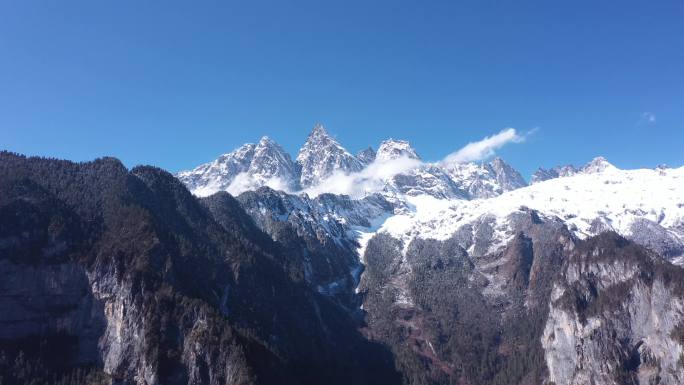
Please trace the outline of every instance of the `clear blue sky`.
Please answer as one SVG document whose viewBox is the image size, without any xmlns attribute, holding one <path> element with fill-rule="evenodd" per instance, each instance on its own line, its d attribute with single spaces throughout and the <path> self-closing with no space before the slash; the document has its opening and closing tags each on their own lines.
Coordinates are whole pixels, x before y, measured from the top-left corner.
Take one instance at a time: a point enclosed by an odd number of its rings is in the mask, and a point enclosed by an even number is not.
<svg viewBox="0 0 684 385">
<path fill-rule="evenodd" d="M 267 133 L 294 154 L 315 122 L 320 121 L 352 152 L 391 136 L 409 140 L 426 160 L 436 160 L 467 143 L 512 126 L 521 131 L 539 128 L 525 143 L 508 145 L 499 154 L 528 176 L 538 166 L 583 162 L 601 154 L 620 167 L 654 166 L 660 163 L 684 165 L 684 1 L 414 1 L 144 1 L 0 1 L 0 148 L 28 154 L 83 160 L 105 155 L 119 156 L 127 165 L 152 164 L 174 171 L 195 166 Z"/>
</svg>

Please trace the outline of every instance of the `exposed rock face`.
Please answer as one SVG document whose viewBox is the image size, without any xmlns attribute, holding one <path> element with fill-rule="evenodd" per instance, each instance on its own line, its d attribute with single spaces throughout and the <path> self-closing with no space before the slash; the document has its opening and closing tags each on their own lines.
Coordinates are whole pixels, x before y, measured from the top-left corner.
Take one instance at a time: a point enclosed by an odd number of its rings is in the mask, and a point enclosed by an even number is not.
<svg viewBox="0 0 684 385">
<path fill-rule="evenodd" d="M 562 242 L 572 242 L 572 235 L 558 222 L 540 220 L 533 211 L 512 216 L 510 221 L 518 235 L 499 253 L 482 253 L 478 251 L 490 249 L 491 236 L 485 231 L 486 221 L 479 227 L 467 227 L 445 240 L 414 238 L 407 243 L 381 232 L 369 241 L 363 256 L 367 266 L 361 284 L 368 324 L 367 334 L 390 345 L 397 358 L 397 366 L 404 371 L 408 384 L 431 383 L 508 384 L 513 383 L 537 384 L 544 380 L 545 372 L 540 341 L 541 329 L 536 326 L 543 320 L 553 277 L 562 260 Z"/>
<path fill-rule="evenodd" d="M 265 188 L 256 191 L 243 193 L 238 198 L 242 206 L 260 228 L 274 239 L 287 247 L 288 253 L 299 255 L 303 262 L 305 280 L 320 293 L 337 300 L 344 306 L 353 310 L 358 306 L 358 298 L 353 294 L 358 284 L 363 267 L 356 254 L 357 244 L 355 229 L 373 227 L 373 222 L 390 214 L 394 207 L 380 195 L 370 196 L 360 200 L 353 200 L 348 197 L 324 194 L 312 199 L 305 196 L 290 195 Z"/>
<path fill-rule="evenodd" d="M 528 185 L 518 172 L 499 158 L 496 158 L 490 162 L 482 164 L 468 163 L 449 165 L 446 169 L 448 173 L 460 189 L 467 192 L 470 199 L 482 198 L 490 198 L 500 195 L 505 192 L 514 190 Z"/>
<path fill-rule="evenodd" d="M 269 181 L 275 178 L 279 179 L 283 189 L 293 191 L 298 189 L 298 172 L 295 164 L 290 157 L 279 144 L 267 137 L 263 137 L 255 148 L 253 157 L 247 172 L 249 176 L 255 179 L 257 186 L 268 185 Z"/>
<path fill-rule="evenodd" d="M 360 151 L 356 154 L 356 158 L 365 166 L 369 165 L 371 163 L 375 160 L 376 156 L 376 152 L 374 151 L 372 147 L 369 147 L 365 149 Z"/>
<path fill-rule="evenodd" d="M 82 367 L 95 368 L 117 384 L 229 384 L 394 383 L 398 380 L 387 351 L 359 336 L 352 314 L 305 284 L 303 261 L 260 231 L 234 200 L 225 194 L 213 204 L 216 217 L 184 188 L 173 176 L 157 168 L 139 167 L 129 171 L 113 158 L 80 164 L 0 153 L 0 260 L 2 327 L 0 342 L 0 373 L 19 376 L 31 367 L 33 382 Z M 28 378 L 5 377 L 5 381 L 24 383 Z M 58 358 L 46 360 L 45 351 Z"/>
<path fill-rule="evenodd" d="M 576 239 L 561 220 L 542 216 L 533 211 L 520 211 L 507 217 L 510 230 L 516 234 L 503 248 L 491 248 L 497 242 L 488 219 L 465 225 L 446 240 L 417 238 L 400 240 L 380 231 L 365 247 L 366 268 L 361 284 L 368 324 L 367 335 L 390 344 L 408 383 L 535 384 L 623 384 L 680 383 L 684 369 L 679 360 L 684 345 L 682 320 L 684 308 L 684 271 L 644 248 L 610 232 L 585 240 Z"/>
<path fill-rule="evenodd" d="M 684 367 L 681 360 L 683 349 L 681 335 L 684 316 L 684 288 L 682 284 L 683 272 L 642 248 L 629 243 L 611 233 L 582 244 L 569 256 L 558 281 L 554 284 L 548 317 L 542 338 L 550 381 L 559 385 L 596 383 L 605 384 L 680 384 L 684 379 Z"/>
<path fill-rule="evenodd" d="M 79 265 L 71 262 L 25 265 L 2 258 L 0 262 L 0 292 L 2 296 L 0 303 L 0 341 L 29 339 L 36 336 L 53 337 L 56 342 L 64 345 L 63 356 L 58 359 L 80 366 L 96 365 L 99 361 L 98 342 L 106 324 L 101 302 L 93 296 L 85 270 Z M 76 335 L 80 338 L 69 338 Z"/>
<path fill-rule="evenodd" d="M 298 181 L 304 173 L 271 139 L 263 138 L 201 172 L 233 174 L 230 185 L 247 175 L 254 184 L 236 198 L 223 191 L 199 200 L 167 172 L 151 167 L 126 168 L 111 158 L 80 164 L 0 153 L 0 346 L 0 373 L 18 373 L 16 362 L 40 363 L 32 381 L 41 382 L 47 376 L 85 368 L 116 384 L 442 384 L 678 384 L 684 379 L 684 271 L 673 265 L 684 253 L 681 187 L 682 169 L 619 170 L 598 158 L 572 176 L 527 186 L 518 173 L 499 159 L 483 164 L 442 165 L 421 162 L 406 141 L 386 141 L 377 152 L 381 163 L 407 158 L 415 167 L 388 178 L 380 191 L 355 199 L 340 194 L 294 195 L 268 186 L 275 177 Z M 310 136 L 309 175 L 324 178 L 336 172 L 351 172 L 346 152 L 318 126 Z M 371 153 L 353 158 L 363 167 L 377 158 Z M 9 383 L 31 383 L 12 374 Z M 318 155 L 315 143 L 331 148 Z M 192 174 L 186 185 L 198 182 Z"/>
<path fill-rule="evenodd" d="M 394 196 L 417 196 L 426 195 L 441 199 L 465 199 L 469 198 L 468 193 L 461 188 L 442 168 L 432 165 L 423 165 L 407 172 L 396 174 L 388 181 L 385 190 Z"/>
<path fill-rule="evenodd" d="M 527 186 L 527 183 L 520 173 L 500 158 L 496 157 L 490 162 L 488 164 L 496 178 L 502 192 L 510 191 Z"/>
<path fill-rule="evenodd" d="M 346 150 L 334 139 L 328 134 L 323 126 L 318 123 L 315 127 L 300 150 L 296 160 L 300 167 L 301 171 L 300 183 L 303 188 L 314 186 L 331 175 L 335 172 L 349 173 L 359 171 L 363 168 L 363 164 Z"/>
</svg>

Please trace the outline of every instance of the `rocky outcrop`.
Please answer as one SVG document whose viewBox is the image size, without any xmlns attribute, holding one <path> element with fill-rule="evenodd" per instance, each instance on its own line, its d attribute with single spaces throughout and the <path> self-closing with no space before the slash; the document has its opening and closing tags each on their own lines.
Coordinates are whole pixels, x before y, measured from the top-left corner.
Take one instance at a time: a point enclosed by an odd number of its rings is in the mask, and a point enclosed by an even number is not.
<svg viewBox="0 0 684 385">
<path fill-rule="evenodd" d="M 684 379 L 684 359 L 681 332 L 684 319 L 684 271 L 671 265 L 645 249 L 630 243 L 613 233 L 607 233 L 579 245 L 568 258 L 559 279 L 554 285 L 549 308 L 549 313 L 542 339 L 550 382 L 560 385 L 596 383 L 605 384 L 680 384 Z"/>
</svg>

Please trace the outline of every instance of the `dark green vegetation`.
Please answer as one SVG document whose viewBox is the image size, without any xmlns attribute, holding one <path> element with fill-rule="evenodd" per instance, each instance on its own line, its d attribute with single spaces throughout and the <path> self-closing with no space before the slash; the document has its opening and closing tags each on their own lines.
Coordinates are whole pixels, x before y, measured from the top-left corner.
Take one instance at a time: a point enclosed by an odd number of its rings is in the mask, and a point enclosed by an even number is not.
<svg viewBox="0 0 684 385">
<path fill-rule="evenodd" d="M 399 258 L 405 245 L 388 235 L 379 233 L 368 244 L 365 255 L 367 269 L 363 279 L 364 307 L 368 312 L 368 335 L 391 346 L 398 366 L 408 384 L 541 384 L 548 376 L 541 339 L 548 316 L 550 296 L 554 283 L 564 287 L 564 295 L 554 303 L 583 320 L 596 316 L 608 317 L 609 335 L 629 333 L 629 327 L 617 326 L 629 322 L 629 315 L 620 315 L 620 321 L 609 318 L 630 302 L 631 290 L 639 285 L 651 288 L 656 277 L 678 297 L 684 296 L 684 272 L 645 248 L 609 232 L 584 241 L 573 239 L 565 227 L 549 222 L 541 222 L 532 211 L 527 217 L 516 218 L 517 226 L 523 230 L 500 253 L 472 258 L 466 252 L 455 238 L 445 241 L 415 239 L 407 246 L 405 258 Z M 624 337 L 614 346 L 606 347 L 606 359 L 616 360 L 618 383 L 634 383 L 639 365 L 656 365 L 657 359 L 640 357 L 639 342 Z M 599 277 L 589 271 L 603 268 L 614 263 L 640 272 L 636 277 L 604 288 Z M 570 269 L 588 272 L 579 280 L 566 284 L 565 272 Z M 684 341 L 684 330 L 680 325 L 671 335 L 675 340 Z M 491 281 L 479 272 L 491 273 L 495 278 Z M 486 295 L 487 290 L 496 290 L 495 294 Z M 476 259 L 481 268 L 475 270 Z"/>
<path fill-rule="evenodd" d="M 233 198 L 225 194 L 201 204 L 170 173 L 151 167 L 137 167 L 129 171 L 117 160 L 110 157 L 83 164 L 24 156 L 0 152 L 0 278 L 0 339 L 2 384 L 61 383 L 97 383 L 105 369 L 115 383 L 132 383 L 135 377 L 162 384 L 213 384 L 234 383 L 301 384 L 397 383 L 390 354 L 383 346 L 366 341 L 356 330 L 357 324 L 342 307 L 308 287 L 303 280 L 302 262 L 255 227 Z M 209 209 L 222 213 L 214 218 Z"/>
<path fill-rule="evenodd" d="M 621 311 L 634 287 L 651 288 L 656 280 L 678 297 L 684 297 L 683 271 L 644 248 L 609 232 L 585 241 L 575 240 L 561 222 L 543 221 L 535 212 L 523 210 L 510 222 L 517 235 L 502 251 L 487 255 L 489 226 L 461 233 L 446 241 L 416 239 L 407 245 L 385 234 L 377 234 L 366 247 L 366 270 L 361 283 L 364 311 L 359 310 L 360 298 L 354 294 L 355 244 L 336 243 L 330 236 L 306 227 L 307 221 L 254 220 L 253 212 L 263 203 L 277 207 L 280 198 L 268 190 L 246 193 L 236 199 L 225 192 L 197 200 L 170 174 L 154 167 L 137 167 L 129 171 L 117 159 L 106 158 L 85 164 L 0 153 L 0 385 L 29 384 L 228 384 L 541 384 L 548 376 L 541 340 L 551 305 L 577 316 L 580 322 Z M 643 354 L 640 342 L 629 340 L 628 316 L 603 333 L 604 337 L 623 334 L 607 356 L 616 362 L 618 383 L 634 383 L 640 365 L 660 366 L 655 356 Z M 595 272 L 617 264 L 640 273 L 629 279 L 608 287 Z M 675 341 L 684 342 L 684 322 L 669 334 Z M 553 285 L 561 285 L 564 295 L 550 303 Z M 565 274 L 572 269 L 583 272 L 579 279 L 567 280 Z M 465 252 L 472 244 L 474 256 Z"/>
</svg>

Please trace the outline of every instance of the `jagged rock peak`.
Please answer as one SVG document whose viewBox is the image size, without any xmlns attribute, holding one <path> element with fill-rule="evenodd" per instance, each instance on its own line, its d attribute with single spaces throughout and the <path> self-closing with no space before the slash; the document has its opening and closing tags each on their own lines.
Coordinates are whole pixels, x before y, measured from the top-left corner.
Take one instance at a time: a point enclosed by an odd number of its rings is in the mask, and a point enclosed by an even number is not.
<svg viewBox="0 0 684 385">
<path fill-rule="evenodd" d="M 300 150 L 296 159 L 301 169 L 300 183 L 303 188 L 314 186 L 337 171 L 347 173 L 359 171 L 365 166 L 356 158 L 352 155 L 333 138 L 328 133 L 321 123 L 315 125 L 304 144 Z"/>
<path fill-rule="evenodd" d="M 375 151 L 372 147 L 369 147 L 365 149 L 360 151 L 356 154 L 356 158 L 364 165 L 367 165 L 371 163 L 375 160 L 376 156 L 376 152 Z"/>
<path fill-rule="evenodd" d="M 526 186 L 527 186 L 527 183 L 520 173 L 507 163 L 500 157 L 495 157 L 489 164 L 495 175 L 499 185 L 503 191 L 509 191 Z"/>
<path fill-rule="evenodd" d="M 311 133 L 310 132 L 310 136 L 315 135 L 323 135 L 327 136 L 328 134 L 325 128 L 322 123 L 318 122 L 314 125 L 314 126 Z"/>
<path fill-rule="evenodd" d="M 409 142 L 404 140 L 396 140 L 391 138 L 382 142 L 379 147 L 376 155 L 376 159 L 380 161 L 385 161 L 402 157 L 407 157 L 413 159 L 421 159 L 416 152 L 411 146 Z"/>
<path fill-rule="evenodd" d="M 296 165 L 292 160 L 289 154 L 276 142 L 271 139 L 267 136 L 263 136 L 257 145 L 254 150 L 254 155 L 247 172 L 251 176 L 257 179 L 259 185 L 267 183 L 270 179 L 277 178 L 284 184 L 283 188 L 294 189 L 298 186 L 298 174 Z"/>
<path fill-rule="evenodd" d="M 192 170 L 180 172 L 176 175 L 196 196 L 207 196 L 220 191 L 240 192 L 243 188 L 254 188 L 264 185 L 270 185 L 274 187 L 291 191 L 298 189 L 299 185 L 299 174 L 296 165 L 286 151 L 276 142 L 267 136 L 263 136 L 257 144 L 249 143 L 242 146 L 229 153 L 220 156 L 212 162 L 201 165 Z M 240 182 L 234 186 L 234 182 Z"/>
<path fill-rule="evenodd" d="M 563 166 L 558 166 L 550 169 L 540 168 L 532 175 L 531 180 L 531 184 L 538 183 L 543 181 L 560 177 L 566 177 L 574 175 L 582 171 L 572 165 L 565 165 Z"/>
</svg>

